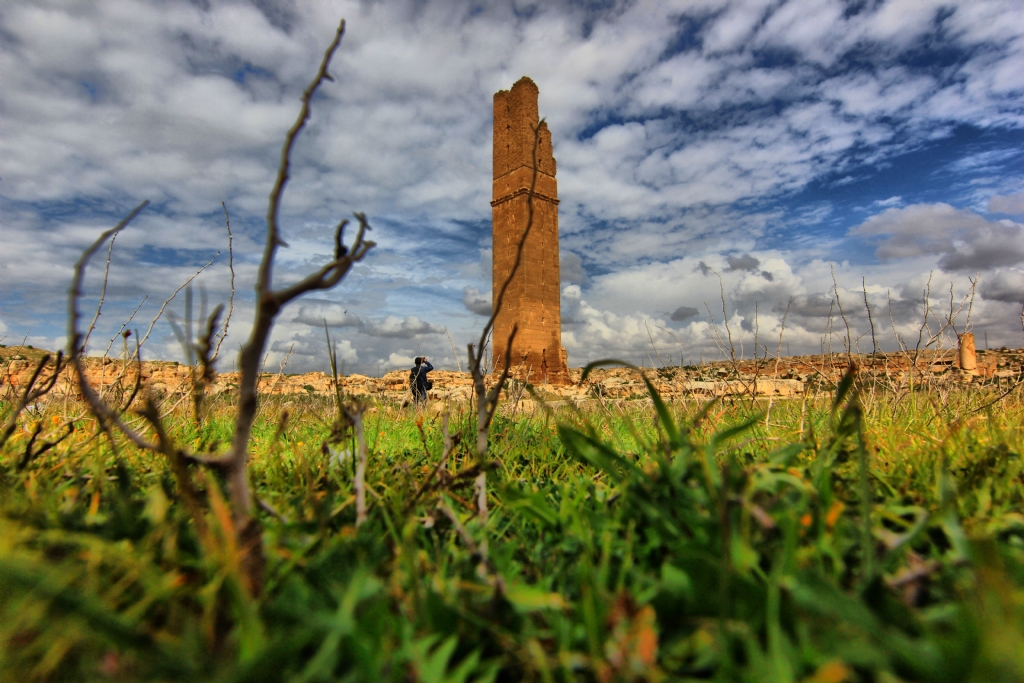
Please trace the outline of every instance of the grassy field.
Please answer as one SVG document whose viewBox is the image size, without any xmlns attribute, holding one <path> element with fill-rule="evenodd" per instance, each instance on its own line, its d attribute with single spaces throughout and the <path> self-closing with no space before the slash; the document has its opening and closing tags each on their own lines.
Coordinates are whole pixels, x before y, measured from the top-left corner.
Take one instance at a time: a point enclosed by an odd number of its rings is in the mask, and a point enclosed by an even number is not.
<svg viewBox="0 0 1024 683">
<path fill-rule="evenodd" d="M 855 380 L 830 395 L 774 403 L 766 425 L 763 403 L 626 401 L 581 412 L 567 408 L 497 419 L 491 430 L 489 485 L 490 517 L 481 525 L 473 498 L 475 418 L 465 407 L 446 416 L 455 447 L 441 466 L 444 418 L 435 410 L 422 414 L 378 404 L 366 413 L 369 521 L 355 529 L 353 436 L 334 424 L 334 401 L 314 396 L 261 404 L 250 471 L 259 498 L 268 566 L 266 588 L 257 600 L 242 589 L 231 522 L 218 477 L 195 469 L 206 522 L 200 530 L 184 508 L 166 460 L 104 436 L 80 405 L 56 397 L 24 414 L 0 455 L 0 679 L 5 681 L 140 680 L 267 681 L 713 680 L 730 681 L 1024 681 L 1024 478 L 1021 461 L 1024 408 L 1014 395 L 978 411 L 994 394 L 956 390 L 940 398 L 922 391 L 902 398 L 859 390 Z M 180 408 L 167 419 L 179 442 L 190 445 L 229 441 L 234 407 L 222 396 L 200 430 Z M 70 421 L 74 434 L 38 456 L 24 457 L 35 430 L 37 446 L 64 434 Z"/>
</svg>

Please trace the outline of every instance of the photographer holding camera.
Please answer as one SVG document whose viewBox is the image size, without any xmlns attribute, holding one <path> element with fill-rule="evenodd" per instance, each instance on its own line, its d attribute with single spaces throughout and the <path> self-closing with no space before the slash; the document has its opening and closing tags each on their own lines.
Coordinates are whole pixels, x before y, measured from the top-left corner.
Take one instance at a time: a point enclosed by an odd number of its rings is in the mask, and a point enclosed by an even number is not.
<svg viewBox="0 0 1024 683">
<path fill-rule="evenodd" d="M 416 357 L 414 360 L 415 365 L 410 371 L 409 383 L 413 396 L 414 405 L 418 406 L 422 404 L 425 405 L 427 400 L 427 393 L 432 387 L 432 382 L 427 378 L 427 374 L 434 369 L 428 361 L 426 357 Z"/>
</svg>

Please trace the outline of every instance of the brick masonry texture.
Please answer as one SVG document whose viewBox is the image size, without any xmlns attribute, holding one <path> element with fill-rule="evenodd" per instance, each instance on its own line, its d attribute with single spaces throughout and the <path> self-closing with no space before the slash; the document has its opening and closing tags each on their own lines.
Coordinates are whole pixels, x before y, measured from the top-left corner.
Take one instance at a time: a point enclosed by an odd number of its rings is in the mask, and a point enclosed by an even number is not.
<svg viewBox="0 0 1024 683">
<path fill-rule="evenodd" d="M 498 293 L 511 272 L 524 231 L 530 225 L 519 268 L 509 285 L 494 325 L 493 354 L 496 371 L 504 368 L 508 340 L 514 325 L 518 328 L 510 357 L 514 377 L 536 384 L 563 386 L 571 384 L 567 355 L 561 344 L 560 291 L 556 165 L 552 150 L 551 135 L 545 123 L 539 123 L 537 87 L 531 79 L 524 77 L 514 84 L 510 91 L 499 91 L 494 96 L 493 180 L 492 213 L 493 247 L 492 286 L 495 305 Z M 537 126 L 536 177 L 533 194 L 531 224 L 530 189 L 534 179 L 534 131 Z"/>
</svg>

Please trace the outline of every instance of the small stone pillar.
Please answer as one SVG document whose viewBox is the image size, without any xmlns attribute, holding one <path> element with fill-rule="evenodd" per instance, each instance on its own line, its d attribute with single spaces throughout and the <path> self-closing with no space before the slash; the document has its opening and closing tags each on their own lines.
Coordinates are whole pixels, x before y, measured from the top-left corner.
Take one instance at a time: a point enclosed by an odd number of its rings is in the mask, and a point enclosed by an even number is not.
<svg viewBox="0 0 1024 683">
<path fill-rule="evenodd" d="M 973 333 L 964 333 L 958 335 L 959 345 L 959 367 L 963 370 L 972 374 L 976 373 L 977 365 L 977 361 L 974 336 Z"/>
</svg>

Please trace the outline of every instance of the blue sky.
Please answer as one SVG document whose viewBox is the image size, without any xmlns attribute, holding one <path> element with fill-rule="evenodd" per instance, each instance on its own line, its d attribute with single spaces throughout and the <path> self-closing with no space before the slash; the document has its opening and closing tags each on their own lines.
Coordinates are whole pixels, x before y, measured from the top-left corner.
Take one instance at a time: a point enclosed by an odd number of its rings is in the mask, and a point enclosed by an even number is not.
<svg viewBox="0 0 1024 683">
<path fill-rule="evenodd" d="M 288 370 L 322 369 L 327 361 L 322 326 L 326 318 L 348 370 L 376 374 L 424 353 L 449 368 L 474 339 L 490 300 L 491 97 L 526 74 L 536 81 L 558 159 L 563 285 L 563 338 L 572 366 L 609 355 L 649 364 L 654 356 L 692 361 L 721 357 L 722 290 L 738 351 L 776 350 L 780 333 L 791 353 L 843 348 L 845 332 L 835 301 L 843 305 L 856 349 L 870 351 L 863 288 L 867 291 L 882 349 L 896 348 L 894 329 L 916 344 L 929 280 L 931 332 L 963 301 L 976 277 L 976 295 L 955 316 L 955 331 L 970 327 L 991 345 L 1021 346 L 1024 260 L 1024 5 L 1011 1 L 706 0 L 682 2 L 104 2 L 7 2 L 0 10 L 0 231 L 0 337 L 52 348 L 64 344 L 64 295 L 75 259 L 89 242 L 145 198 L 153 204 L 114 245 L 107 297 L 91 350 L 98 353 L 145 298 L 131 326 L 144 331 L 166 297 L 219 251 L 221 255 L 196 281 L 211 302 L 227 301 L 229 282 L 222 200 L 231 211 L 238 298 L 220 369 L 229 371 L 252 316 L 252 287 L 280 145 L 339 18 L 349 27 L 294 157 L 294 172 L 285 199 L 279 282 L 291 281 L 327 259 L 332 226 L 355 210 L 368 213 L 379 247 L 334 291 L 298 301 L 281 314 L 266 366 L 274 370 L 291 348 Z M 147 343 L 146 358 L 180 358 L 170 326 L 160 321 Z M 89 306 L 96 306 L 103 259 L 91 270 Z M 168 308 L 182 314 L 181 295 Z"/>
</svg>

